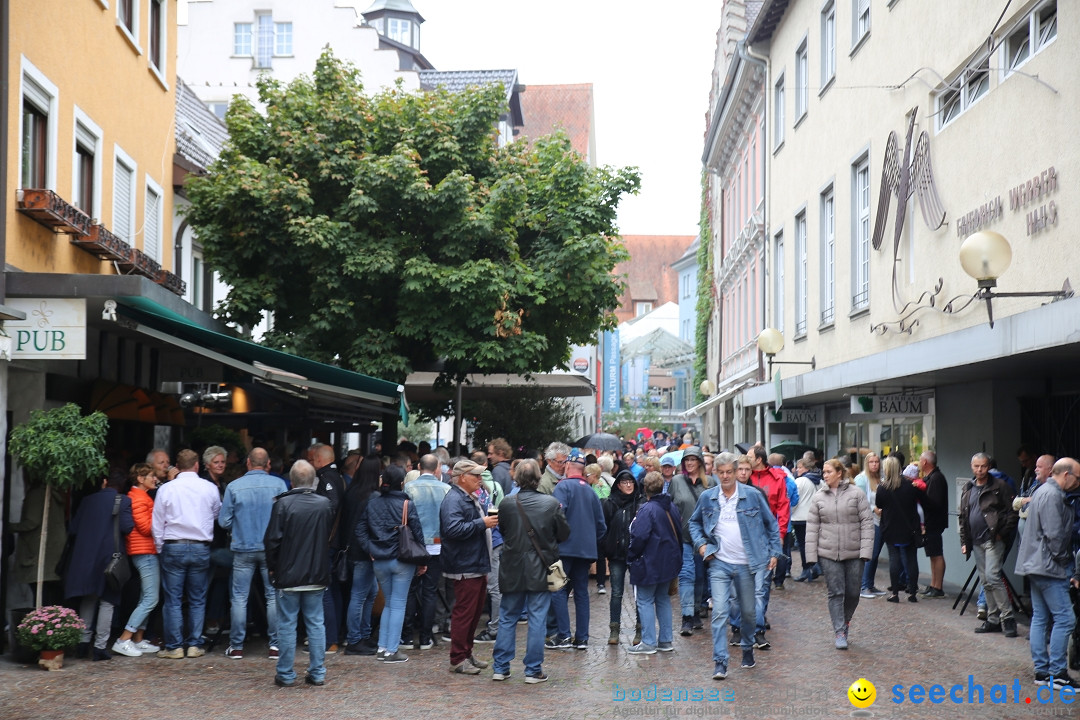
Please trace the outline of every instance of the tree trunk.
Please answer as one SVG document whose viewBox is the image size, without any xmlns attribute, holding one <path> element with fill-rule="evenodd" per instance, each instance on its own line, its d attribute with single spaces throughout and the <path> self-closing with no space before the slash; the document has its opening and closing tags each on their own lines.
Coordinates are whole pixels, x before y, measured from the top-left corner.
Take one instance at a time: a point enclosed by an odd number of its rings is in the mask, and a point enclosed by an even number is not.
<svg viewBox="0 0 1080 720">
<path fill-rule="evenodd" d="M 48 522 L 49 510 L 51 503 L 51 483 L 46 482 L 45 489 L 42 524 L 41 526 L 37 570 L 36 608 L 42 608 L 42 593 L 44 578 L 44 567 L 48 529 Z"/>
</svg>

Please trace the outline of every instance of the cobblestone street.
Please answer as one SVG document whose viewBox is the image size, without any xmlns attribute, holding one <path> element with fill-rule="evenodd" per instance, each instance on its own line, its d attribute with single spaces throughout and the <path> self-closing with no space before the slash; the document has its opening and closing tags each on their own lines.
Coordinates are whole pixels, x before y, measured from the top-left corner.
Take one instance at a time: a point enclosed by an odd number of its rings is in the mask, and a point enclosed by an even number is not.
<svg viewBox="0 0 1080 720">
<path fill-rule="evenodd" d="M 592 595 L 592 641 L 588 651 L 547 651 L 544 668 L 551 680 L 543 685 L 524 685 L 521 661 L 525 628 L 518 629 L 518 653 L 509 682 L 492 683 L 490 669 L 475 677 L 450 675 L 446 646 L 427 651 L 409 650 L 410 662 L 385 667 L 370 657 L 329 656 L 326 687 L 276 688 L 273 683 L 273 662 L 260 653 L 237 661 L 224 658 L 221 647 L 203 658 L 178 661 L 116 656 L 110 663 L 67 659 L 63 670 L 51 673 L 5 660 L 0 666 L 0 716 L 6 720 L 98 718 L 328 718 L 333 717 L 400 718 L 423 717 L 548 719 L 642 717 L 727 717 L 738 718 L 839 717 L 855 712 L 847 697 L 848 685 L 863 676 L 877 687 L 877 700 L 868 711 L 880 718 L 978 717 L 983 718 L 1069 717 L 1076 713 L 1069 704 L 1038 704 L 1024 624 L 1018 639 L 973 634 L 977 622 L 972 609 L 961 618 L 951 607 L 953 600 L 890 604 L 883 598 L 862 600 L 851 627 L 851 650 L 834 650 L 822 581 L 802 585 L 789 580 L 785 589 L 773 594 L 770 613 L 772 650 L 756 652 L 757 667 L 745 671 L 735 663 L 726 681 L 712 681 L 711 640 L 706 630 L 686 639 L 675 634 L 675 653 L 633 657 L 625 651 L 633 630 L 624 627 L 621 646 L 606 645 L 608 596 Z M 964 703 L 894 702 L 894 686 L 903 685 L 905 694 L 914 685 L 961 685 Z M 703 692 L 705 700 L 631 700 L 642 692 L 650 699 L 654 683 L 658 693 Z M 984 689 L 983 705 L 968 703 L 969 674 Z M 994 684 L 1007 685 L 1007 704 L 992 703 Z M 492 645 L 477 645 L 477 658 L 490 659 Z M 298 671 L 302 674 L 306 655 L 298 655 Z M 623 618 L 633 615 L 627 598 Z M 260 646 L 249 642 L 249 654 Z"/>
</svg>

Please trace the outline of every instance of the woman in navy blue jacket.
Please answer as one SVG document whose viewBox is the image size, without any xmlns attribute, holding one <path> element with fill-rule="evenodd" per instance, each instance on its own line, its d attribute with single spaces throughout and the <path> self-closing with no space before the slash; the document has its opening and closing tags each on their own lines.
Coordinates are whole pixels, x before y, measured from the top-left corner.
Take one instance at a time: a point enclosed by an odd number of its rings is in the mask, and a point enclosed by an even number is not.
<svg viewBox="0 0 1080 720">
<path fill-rule="evenodd" d="M 650 472 L 644 477 L 644 490 L 648 501 L 641 507 L 630 527 L 630 544 L 627 554 L 631 583 L 637 587 L 637 608 L 642 626 L 641 642 L 627 649 L 630 654 L 653 654 L 657 651 L 668 652 L 673 650 L 673 635 L 671 601 L 668 590 L 671 581 L 677 577 L 682 563 L 682 545 L 679 530 L 683 525 L 678 508 L 673 505 L 670 496 L 662 493 L 664 479 L 660 473 Z M 655 630 L 659 621 L 659 639 Z"/>
</svg>

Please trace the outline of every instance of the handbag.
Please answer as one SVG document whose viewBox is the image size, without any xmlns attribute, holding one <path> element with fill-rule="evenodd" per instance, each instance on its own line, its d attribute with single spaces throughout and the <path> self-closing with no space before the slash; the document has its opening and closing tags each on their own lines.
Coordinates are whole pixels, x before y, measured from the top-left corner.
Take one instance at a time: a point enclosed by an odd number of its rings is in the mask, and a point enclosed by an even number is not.
<svg viewBox="0 0 1080 720">
<path fill-rule="evenodd" d="M 677 576 L 669 582 L 668 593 L 669 596 L 674 596 L 678 595 L 679 589 L 679 578 Z M 676 530 L 670 512 L 666 512 L 667 518 L 669 519 L 669 523 L 675 535 L 677 543 L 682 541 L 679 534 Z"/>
<path fill-rule="evenodd" d="M 127 556 L 121 552 L 119 537 L 119 511 L 123 497 L 117 493 L 112 511 L 114 535 L 114 552 L 104 570 L 106 584 L 109 590 L 118 594 L 131 577 L 131 569 Z"/>
<path fill-rule="evenodd" d="M 351 577 L 352 573 L 352 563 L 349 559 L 348 554 L 349 546 L 348 543 L 345 547 L 335 552 L 331 564 L 331 578 L 341 584 L 347 583 Z M 339 512 L 335 518 L 334 526 L 330 538 L 331 545 L 336 537 L 340 519 L 342 513 Z"/>
<path fill-rule="evenodd" d="M 528 535 L 542 563 L 547 565 L 546 579 L 549 592 L 555 592 L 564 588 L 569 582 L 560 558 L 551 564 L 547 563 L 536 539 L 535 534 L 524 510 L 519 497 L 515 496 L 522 520 L 525 525 Z"/>
<path fill-rule="evenodd" d="M 407 517 L 408 499 L 403 506 L 401 523 L 398 527 L 398 547 L 397 558 L 399 562 L 417 565 L 426 565 L 431 559 L 424 544 L 417 541 L 411 532 L 407 524 Z"/>
</svg>

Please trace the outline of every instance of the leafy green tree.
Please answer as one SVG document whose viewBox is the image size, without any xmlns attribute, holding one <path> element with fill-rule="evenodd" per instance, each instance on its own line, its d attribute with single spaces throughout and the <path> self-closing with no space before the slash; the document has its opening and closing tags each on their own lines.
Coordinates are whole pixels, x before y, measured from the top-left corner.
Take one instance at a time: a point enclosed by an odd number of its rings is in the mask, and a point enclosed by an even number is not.
<svg viewBox="0 0 1080 720">
<path fill-rule="evenodd" d="M 639 177 L 635 169 L 590 168 L 561 134 L 499 148 L 494 127 L 506 105 L 502 86 L 450 92 L 407 93 L 399 87 L 366 97 L 356 69 L 324 52 L 311 77 L 301 77 L 285 87 L 265 76 L 258 83 L 264 115 L 244 99 L 234 99 L 226 118 L 231 140 L 207 175 L 188 182 L 189 219 L 203 243 L 207 259 L 231 289 L 221 309 L 223 318 L 250 327 L 272 310 L 275 324 L 264 343 L 378 377 L 401 381 L 413 368 L 432 367 L 442 359 L 442 382 L 473 372 L 541 373 L 568 362 L 570 345 L 591 343 L 598 329 L 614 327 L 621 284 L 611 272 L 627 255 L 617 237 L 616 212 L 621 196 L 638 191 Z"/>
<path fill-rule="evenodd" d="M 100 482 L 108 473 L 108 463 L 104 452 L 109 421 L 104 413 L 98 411 L 84 417 L 77 405 L 71 403 L 46 411 L 34 409 L 26 421 L 16 426 L 11 433 L 8 449 L 24 468 L 30 482 L 46 484 L 37 569 L 36 607 L 42 607 L 42 591 L 49 512 L 52 488 L 72 489 L 94 481 Z"/>
<path fill-rule="evenodd" d="M 434 436 L 434 424 L 426 420 L 422 419 L 415 413 L 410 412 L 408 425 L 403 428 L 399 428 L 398 435 L 413 443 L 418 444 L 423 441 L 430 441 Z"/>
<path fill-rule="evenodd" d="M 666 429 L 657 406 L 651 403 L 644 403 L 639 408 L 624 404 L 617 413 L 603 413 L 601 426 L 604 432 L 610 433 L 626 439 L 633 439 L 637 429 L 641 427 L 647 427 L 651 429 Z"/>
<path fill-rule="evenodd" d="M 498 400 L 470 400 L 465 402 L 464 414 L 473 424 L 473 447 L 482 450 L 486 449 L 487 443 L 498 437 L 505 438 L 516 452 L 520 449 L 543 450 L 550 442 L 573 440 L 571 436 L 575 411 L 572 402 L 565 399 L 545 396 L 542 392 L 531 388 L 525 388 Z"/>
</svg>

